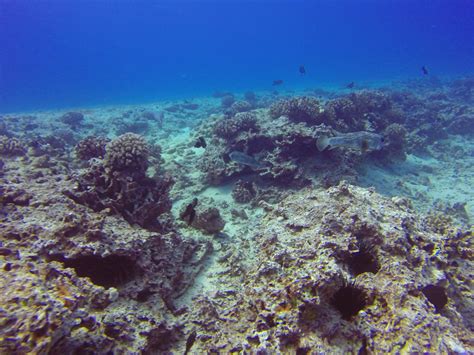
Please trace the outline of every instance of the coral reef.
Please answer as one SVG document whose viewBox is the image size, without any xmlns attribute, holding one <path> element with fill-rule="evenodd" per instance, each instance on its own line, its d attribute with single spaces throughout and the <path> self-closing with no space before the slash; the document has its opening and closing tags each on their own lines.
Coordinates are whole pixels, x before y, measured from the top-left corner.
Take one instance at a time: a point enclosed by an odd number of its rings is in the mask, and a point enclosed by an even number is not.
<svg viewBox="0 0 474 355">
<path fill-rule="evenodd" d="M 472 347 L 469 330 L 464 326 L 470 317 L 464 311 L 469 302 L 469 286 L 462 286 L 466 279 L 458 267 L 472 263 L 463 251 L 452 249 L 455 244 L 468 242 L 469 236 L 453 229 L 448 235 L 435 233 L 426 227 L 411 208 L 408 201 L 400 198 L 386 199 L 369 190 L 342 184 L 325 191 L 305 190 L 290 196 L 272 208 L 265 218 L 260 229 L 255 231 L 256 252 L 250 265 L 235 246 L 221 263 L 227 265 L 225 292 L 219 291 L 210 296 L 198 296 L 192 316 L 208 319 L 197 328 L 197 340 L 193 347 L 196 352 L 216 351 L 221 352 L 244 351 L 252 353 L 265 352 L 275 353 L 340 352 L 365 352 L 376 353 L 399 351 L 468 352 Z M 439 301 L 439 292 L 445 300 Z"/>
<path fill-rule="evenodd" d="M 319 102 L 316 98 L 303 96 L 304 97 L 300 97 L 281 100 L 273 104 L 269 109 L 269 113 L 272 118 L 277 118 L 281 116 L 287 116 L 291 121 L 298 122 L 305 122 L 311 124 L 318 124 L 322 122 L 320 116 L 320 106 Z"/>
<path fill-rule="evenodd" d="M 102 137 L 89 136 L 78 143 L 75 148 L 76 156 L 81 160 L 85 160 L 85 161 L 89 160 L 93 158 L 104 158 L 106 151 L 106 145 L 110 140 L 106 138 Z"/>
<path fill-rule="evenodd" d="M 80 354 L 229 353 L 274 354 L 289 353 L 473 353 L 472 330 L 474 326 L 472 290 L 473 251 L 472 218 L 474 198 L 471 191 L 474 144 L 469 130 L 472 116 L 472 79 L 466 78 L 456 82 L 426 78 L 379 90 L 326 91 L 317 89 L 282 94 L 261 92 L 243 94 L 216 93 L 214 98 L 159 102 L 141 106 L 96 108 L 64 115 L 58 129 L 56 112 L 2 115 L 0 125 L 0 270 L 0 315 L 0 353 Z M 384 148 L 371 152 L 340 148 L 319 152 L 315 144 L 320 137 L 359 130 L 374 132 L 385 136 Z M 230 158 L 240 151 L 259 164 L 247 165 Z M 111 141 L 104 137 L 124 133 Z"/>
<path fill-rule="evenodd" d="M 239 203 L 248 203 L 252 201 L 257 195 L 257 188 L 255 184 L 254 183 L 240 180 L 235 183 L 235 184 L 232 191 L 232 196 L 235 201 Z"/>
<path fill-rule="evenodd" d="M 0 156 L 9 156 L 22 155 L 26 152 L 26 148 L 25 147 L 19 139 L 11 137 L 11 138 L 6 136 L 0 135 Z"/>
<path fill-rule="evenodd" d="M 247 113 L 238 113 L 232 118 L 221 120 L 217 122 L 214 129 L 214 133 L 219 137 L 226 139 L 231 139 L 236 137 L 240 132 L 258 131 L 257 118 L 254 113 L 249 112 Z"/>
<path fill-rule="evenodd" d="M 225 226 L 225 222 L 222 218 L 218 209 L 214 207 L 201 207 L 199 205 L 196 211 L 196 216 L 193 222 L 192 221 L 192 226 L 201 230 L 207 234 L 214 234 L 219 232 L 223 230 Z"/>
<path fill-rule="evenodd" d="M 106 153 L 104 159 L 104 166 L 113 171 L 122 171 L 127 170 L 139 173 L 145 172 L 148 166 L 148 162 L 149 148 L 144 138 L 134 133 L 127 133 L 118 137 L 106 145 Z"/>
<path fill-rule="evenodd" d="M 40 171 L 27 160 L 6 162 L 6 169 L 0 178 L 2 222 L 0 226 L 0 266 L 3 272 L 0 278 L 2 313 L 0 353 L 28 353 L 139 352 L 145 349 L 168 349 L 178 341 L 172 337 L 181 337 L 181 326 L 172 318 L 176 311 L 175 300 L 190 287 L 211 247 L 206 243 L 199 243 L 190 238 L 184 239 L 169 228 L 159 234 L 129 225 L 120 215 L 100 213 L 75 202 L 60 192 L 71 190 L 71 177 L 64 171 L 32 177 L 32 172 Z M 167 340 L 156 340 L 160 334 L 168 334 Z M 165 313 L 171 317 L 165 320 Z"/>
</svg>

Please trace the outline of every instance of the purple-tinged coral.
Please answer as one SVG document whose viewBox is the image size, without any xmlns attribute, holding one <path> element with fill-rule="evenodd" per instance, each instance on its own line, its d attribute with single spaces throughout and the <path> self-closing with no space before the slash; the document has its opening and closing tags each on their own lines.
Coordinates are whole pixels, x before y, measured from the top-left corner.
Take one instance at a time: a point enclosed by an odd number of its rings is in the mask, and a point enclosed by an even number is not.
<svg viewBox="0 0 474 355">
<path fill-rule="evenodd" d="M 85 161 L 89 160 L 93 158 L 104 158 L 106 151 L 106 146 L 110 140 L 108 138 L 102 137 L 89 136 L 78 143 L 75 148 L 76 156 L 81 160 L 85 160 Z"/>
<path fill-rule="evenodd" d="M 235 117 L 227 119 L 222 119 L 217 122 L 214 128 L 214 133 L 219 137 L 226 139 L 230 139 L 234 138 L 241 132 L 254 131 L 258 130 L 256 114 L 252 113 L 253 112 L 237 113 Z"/>
<path fill-rule="evenodd" d="M 19 139 L 15 138 L 11 138 L 6 136 L 0 135 L 0 156 L 12 156 L 21 155 L 25 154 L 26 150 L 25 146 L 22 143 Z"/>
<path fill-rule="evenodd" d="M 168 176 L 153 179 L 146 176 L 140 171 L 138 173 L 123 171 L 106 172 L 102 164 L 93 164 L 86 173 L 77 178 L 77 188 L 71 191 L 65 191 L 65 194 L 76 202 L 88 206 L 97 212 L 107 210 L 114 214 L 122 215 L 125 220 L 131 224 L 137 224 L 146 229 L 150 230 L 163 231 L 168 227 L 169 222 L 166 214 L 171 210 L 171 201 L 169 197 L 169 192 L 173 184 L 172 178 Z M 165 219 L 159 219 L 162 215 Z"/>
<path fill-rule="evenodd" d="M 149 147 L 144 138 L 134 133 L 127 133 L 118 137 L 106 145 L 106 152 L 104 160 L 104 164 L 110 171 L 124 171 L 126 170 L 138 172 L 145 172 L 148 166 Z"/>
</svg>

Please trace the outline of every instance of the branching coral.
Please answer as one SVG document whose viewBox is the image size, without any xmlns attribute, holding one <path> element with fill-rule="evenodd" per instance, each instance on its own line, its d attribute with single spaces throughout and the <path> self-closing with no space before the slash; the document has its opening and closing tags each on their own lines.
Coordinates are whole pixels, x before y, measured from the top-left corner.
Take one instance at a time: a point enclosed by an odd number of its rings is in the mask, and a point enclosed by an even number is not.
<svg viewBox="0 0 474 355">
<path fill-rule="evenodd" d="M 72 191 L 65 191 L 65 194 L 77 202 L 90 207 L 95 211 L 101 211 L 107 209 L 113 213 L 122 215 L 131 224 L 136 224 L 151 230 L 164 230 L 168 222 L 167 217 L 160 221 L 159 217 L 168 213 L 172 207 L 169 194 L 173 181 L 169 176 L 158 177 L 153 179 L 146 176 L 145 172 L 148 165 L 149 148 L 144 139 L 136 134 L 128 133 L 117 138 L 106 145 L 105 160 L 91 159 L 89 170 L 77 178 L 77 188 Z"/>
<path fill-rule="evenodd" d="M 239 113 L 235 115 L 235 117 L 228 119 L 223 119 L 217 122 L 214 129 L 214 133 L 218 136 L 222 138 L 227 139 L 235 138 L 240 132 L 253 131 L 258 130 L 256 114 L 249 112 L 245 113 Z"/>
<path fill-rule="evenodd" d="M 277 118 L 281 116 L 287 116 L 291 121 L 298 122 L 306 122 L 310 124 L 317 124 L 321 123 L 320 110 L 320 105 L 318 100 L 312 97 L 302 96 L 303 97 L 292 98 L 278 101 L 271 106 L 269 110 L 269 113 L 272 118 Z"/>
</svg>

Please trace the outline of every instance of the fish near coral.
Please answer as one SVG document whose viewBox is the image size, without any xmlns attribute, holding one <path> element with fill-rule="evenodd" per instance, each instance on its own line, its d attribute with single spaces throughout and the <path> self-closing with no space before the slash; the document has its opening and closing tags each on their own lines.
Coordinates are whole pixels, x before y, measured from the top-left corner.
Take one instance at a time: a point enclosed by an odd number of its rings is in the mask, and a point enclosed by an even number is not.
<svg viewBox="0 0 474 355">
<path fill-rule="evenodd" d="M 198 199 L 194 198 L 192 202 L 186 206 L 185 210 L 180 214 L 180 219 L 185 221 L 189 225 L 191 225 L 195 219 L 196 213 L 195 207 L 196 207 L 198 203 Z"/>
<path fill-rule="evenodd" d="M 327 149 L 331 150 L 335 148 L 348 148 L 358 150 L 365 152 L 371 150 L 379 150 L 383 148 L 384 141 L 384 137 L 382 135 L 370 132 L 362 131 L 357 132 L 353 132 L 341 134 L 333 137 L 329 137 L 325 135 L 319 137 L 316 144 L 319 151 L 323 151 Z"/>
<path fill-rule="evenodd" d="M 239 164 L 250 166 L 250 167 L 258 169 L 258 168 L 262 168 L 264 165 L 251 156 L 248 155 L 242 152 L 237 151 L 233 151 L 228 155 L 230 159 L 230 160 L 235 162 Z"/>
</svg>

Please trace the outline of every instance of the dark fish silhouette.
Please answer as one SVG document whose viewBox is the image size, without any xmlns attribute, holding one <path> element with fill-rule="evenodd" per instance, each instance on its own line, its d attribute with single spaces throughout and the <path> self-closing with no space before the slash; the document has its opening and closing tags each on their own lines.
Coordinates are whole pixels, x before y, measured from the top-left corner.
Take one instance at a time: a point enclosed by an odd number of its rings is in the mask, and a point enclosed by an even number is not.
<svg viewBox="0 0 474 355">
<path fill-rule="evenodd" d="M 194 143 L 194 147 L 199 148 L 206 148 L 207 146 L 207 144 L 205 140 L 201 135 L 197 140 L 195 144 Z"/>
<path fill-rule="evenodd" d="M 301 75 L 305 75 L 306 73 L 305 67 L 304 65 L 300 65 L 299 67 L 299 71 Z"/>
<path fill-rule="evenodd" d="M 195 197 L 191 203 L 187 205 L 186 209 L 180 215 L 180 219 L 186 222 L 187 222 L 188 225 L 191 225 L 195 218 L 196 214 L 195 207 L 196 207 L 198 203 L 198 199 L 196 198 Z"/>
<path fill-rule="evenodd" d="M 429 72 L 426 66 L 422 66 L 422 67 L 421 69 L 424 75 L 428 75 L 429 73 Z"/>
<path fill-rule="evenodd" d="M 350 82 L 350 83 L 346 85 L 346 88 L 351 89 L 353 89 L 355 85 L 355 83 L 354 82 Z"/>
<path fill-rule="evenodd" d="M 283 80 L 279 79 L 278 80 L 274 80 L 272 84 L 273 86 L 277 86 L 283 84 Z"/>
<path fill-rule="evenodd" d="M 187 355 L 194 344 L 196 340 L 197 336 L 197 334 L 195 330 L 193 330 L 188 337 L 186 342 L 186 346 L 185 350 L 184 355 Z"/>
</svg>

